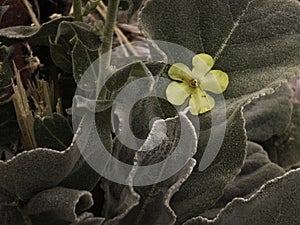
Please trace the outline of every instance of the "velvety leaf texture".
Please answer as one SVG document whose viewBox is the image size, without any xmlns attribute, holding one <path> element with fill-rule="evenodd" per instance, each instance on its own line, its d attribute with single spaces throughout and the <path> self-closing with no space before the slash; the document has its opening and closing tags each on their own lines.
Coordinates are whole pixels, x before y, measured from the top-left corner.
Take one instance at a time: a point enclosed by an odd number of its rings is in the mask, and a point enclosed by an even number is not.
<svg viewBox="0 0 300 225">
<path fill-rule="evenodd" d="M 47 223 L 45 218 L 50 214 L 53 218 L 54 221 L 56 219 L 68 222 L 73 222 L 77 220 L 79 215 L 89 208 L 93 205 L 93 201 L 92 197 L 90 193 L 86 191 L 81 191 L 59 187 L 56 187 L 51 189 L 45 190 L 39 193 L 32 197 L 28 203 L 26 208 L 28 214 L 35 216 L 39 215 L 42 217 L 38 219 L 45 224 Z"/>
<path fill-rule="evenodd" d="M 265 148 L 268 152 L 272 160 L 277 163 L 281 166 L 287 169 L 294 167 L 292 166 L 299 167 L 300 165 L 300 103 L 293 103 L 293 111 L 292 115 L 291 122 L 287 130 L 281 135 L 270 139 L 263 144 Z"/>
<path fill-rule="evenodd" d="M 198 166 L 207 143 L 211 130 L 208 130 L 200 132 L 199 139 L 198 150 L 195 156 L 197 163 L 192 174 L 183 185 L 179 191 L 175 194 L 171 201 L 171 206 L 177 216 L 176 224 L 180 224 L 186 220 L 198 214 L 198 215 L 206 209 L 212 207 L 217 200 L 222 196 L 224 187 L 240 172 L 246 153 L 245 149 L 246 147 L 246 137 L 244 127 L 244 120 L 241 112 L 238 107 L 228 120 L 229 127 L 226 130 L 223 144 L 216 158 L 210 166 L 205 171 L 199 171 Z M 221 126 L 214 128 L 218 130 L 222 129 Z"/>
<path fill-rule="evenodd" d="M 238 97 L 247 94 L 260 90 L 276 80 L 294 75 L 300 69 L 300 35 L 300 5 L 298 1 L 294 0 L 242 0 L 238 1 L 232 0 L 194 0 L 190 1 L 184 0 L 175 0 L 171 2 L 162 0 L 150 0 L 143 9 L 141 17 L 141 28 L 148 37 L 155 40 L 161 40 L 175 43 L 183 46 L 197 53 L 208 53 L 216 60 L 215 67 L 221 69 L 229 74 L 229 86 L 225 94 L 226 98 Z M 172 50 L 161 48 L 167 53 Z"/>
<path fill-rule="evenodd" d="M 291 119 L 292 109 L 291 96 L 291 92 L 288 86 L 285 84 L 276 90 L 274 94 L 269 95 L 253 100 L 250 104 L 245 106 L 244 111 L 244 115 L 246 122 L 246 127 L 248 139 L 254 141 L 259 142 L 263 142 L 275 135 L 280 135 L 284 133 L 288 127 Z"/>
<path fill-rule="evenodd" d="M 3 189 L 8 196 L 13 196 L 18 199 L 24 201 L 29 200 L 32 196 L 34 194 L 45 189 L 56 186 L 68 176 L 74 166 L 80 155 L 80 154 L 76 146 L 72 145 L 65 151 L 61 152 L 49 149 L 41 149 L 43 148 L 23 152 L 8 161 L 0 161 L 0 173 L 1 179 L 0 188 Z"/>
<path fill-rule="evenodd" d="M 300 224 L 299 210 L 300 192 L 299 182 L 300 176 L 300 169 L 293 170 L 280 177 L 274 179 L 268 182 L 257 192 L 249 198 L 245 199 L 241 198 L 237 198 L 227 205 L 214 220 L 210 220 L 200 217 L 189 220 L 183 225 L 230 225 L 234 224 L 245 225 L 265 225 L 276 224 L 280 225 L 295 224 Z"/>
<path fill-rule="evenodd" d="M 134 189 L 141 197 L 139 203 L 120 223 L 124 225 L 130 223 L 150 225 L 155 224 L 174 224 L 176 218 L 175 213 L 171 208 L 169 204 L 171 198 L 178 190 L 183 183 L 190 175 L 195 164 L 195 160 L 191 158 L 187 160 L 185 164 L 182 158 L 182 156 L 178 155 L 177 163 L 185 165 L 175 175 L 165 180 L 155 184 L 139 187 L 135 187 Z M 181 129 L 188 133 L 189 141 L 184 148 L 179 151 L 186 151 L 188 148 L 191 154 L 190 158 L 196 151 L 196 134 L 191 123 L 185 115 L 180 114 L 180 124 L 178 119 L 167 119 L 154 122 L 152 129 L 147 139 L 135 157 L 136 163 L 141 166 L 151 165 L 152 164 L 157 163 L 169 156 L 178 142 L 180 135 L 180 129 Z M 152 149 L 153 143 L 156 143 L 157 139 L 161 139 L 162 126 L 165 122 L 168 129 L 166 134 L 167 138 L 159 146 Z M 160 172 L 155 176 L 158 180 L 162 173 L 171 168 L 175 165 L 165 163 L 166 166 L 161 168 Z M 138 168 L 133 174 L 133 180 L 142 178 L 135 177 L 135 175 L 139 170 Z M 145 150 L 150 149 L 152 150 L 145 151 Z"/>
<path fill-rule="evenodd" d="M 235 197 L 247 197 L 257 190 L 266 182 L 285 173 L 285 170 L 276 164 L 271 162 L 266 152 L 261 146 L 253 142 L 247 142 L 247 156 L 245 160 L 241 171 L 234 181 L 229 183 L 225 188 L 223 196 L 217 201 L 213 208 L 206 211 L 202 215 L 203 217 L 211 219 L 217 216 L 220 210 Z"/>
</svg>

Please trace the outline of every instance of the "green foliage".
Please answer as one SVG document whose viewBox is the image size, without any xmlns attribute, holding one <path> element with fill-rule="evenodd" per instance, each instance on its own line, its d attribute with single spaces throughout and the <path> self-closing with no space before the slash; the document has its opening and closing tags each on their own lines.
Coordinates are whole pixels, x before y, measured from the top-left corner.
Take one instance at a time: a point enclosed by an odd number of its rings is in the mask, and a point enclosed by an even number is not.
<svg viewBox="0 0 300 225">
<path fill-rule="evenodd" d="M 300 169 L 291 171 L 284 175 L 268 182 L 257 192 L 249 198 L 236 198 L 229 204 L 228 204 L 215 220 L 208 220 L 200 217 L 189 220 L 183 225 L 206 225 L 210 224 L 215 225 L 227 225 L 231 224 L 248 225 L 261 225 L 278 224 L 282 225 L 291 224 L 298 224 L 300 221 L 298 214 L 299 200 L 299 183 Z"/>
<path fill-rule="evenodd" d="M 284 81 L 300 71 L 300 6 L 297 0 L 172 0 L 149 0 L 141 12 L 140 27 L 147 38 L 172 42 L 185 47 L 197 54 L 206 52 L 215 58 L 215 68 L 226 72 L 229 77 L 229 85 L 224 95 L 226 106 L 225 121 L 221 121 L 223 108 L 220 101 L 216 101 L 215 111 L 198 116 L 176 112 L 185 109 L 173 106 L 165 100 L 150 95 L 165 96 L 165 87 L 158 82 L 158 77 L 167 79 L 168 63 L 175 58 L 174 53 L 160 44 L 150 50 L 156 50 L 155 57 L 164 55 L 164 62 L 144 62 L 137 57 L 135 63 L 124 63 L 122 67 L 108 68 L 112 75 L 105 84 L 96 100 L 76 96 L 77 107 L 90 112 L 95 109 L 95 119 L 97 134 L 88 135 L 82 150 L 76 141 L 87 119 L 84 115 L 72 115 L 80 117 L 81 121 L 74 135 L 68 120 L 61 114 L 55 113 L 43 118 L 35 118 L 34 124 L 35 138 L 39 148 L 28 151 L 19 150 L 17 155 L 0 160 L 0 224 L 41 225 L 98 225 L 102 224 L 119 225 L 134 224 L 139 225 L 168 224 L 213 224 L 217 225 L 234 224 L 242 225 L 253 224 L 299 224 L 299 169 L 289 170 L 300 166 L 299 140 L 300 128 L 300 105 L 291 101 L 291 93 Z M 76 21 L 69 17 L 63 17 L 43 24 L 39 27 L 19 26 L 0 29 L 0 60 L 1 64 L 0 85 L 0 99 L 8 94 L 13 76 L 11 68 L 13 48 L 7 47 L 19 42 L 28 42 L 33 46 L 46 45 L 49 50 L 51 68 L 61 73 L 63 78 L 79 84 L 87 69 L 97 79 L 100 75 L 97 67 L 93 72 L 89 66 L 99 57 L 98 52 L 102 42 L 90 24 Z M 107 151 L 115 158 L 130 165 L 149 166 L 160 162 L 170 156 L 180 141 L 182 128 L 188 135 L 189 139 L 179 153 L 188 154 L 182 168 L 166 180 L 159 180 L 169 165 L 165 164 L 155 177 L 157 182 L 146 186 L 134 186 L 140 168 L 133 167 L 128 176 L 129 185 L 122 185 L 102 177 L 87 162 L 99 148 L 91 145 L 98 134 Z M 12 102 L 8 101 L 0 104 L 0 153 L 7 151 L 9 145 L 18 141 L 18 126 Z M 114 107 L 122 90 L 128 86 L 136 96 L 149 95 L 134 104 L 129 114 L 126 110 L 127 102 L 120 108 Z M 130 138 L 123 121 L 128 121 L 132 133 L 137 137 L 145 140 L 137 151 L 123 144 L 120 138 Z M 128 19 L 140 8 L 144 1 L 140 0 L 121 1 L 120 7 L 127 11 Z M 218 146 L 209 149 L 210 137 L 215 135 L 218 139 L 224 137 L 218 152 L 213 152 Z M 83 11 L 84 15 L 95 9 L 97 1 L 88 1 Z M 133 82 L 143 78 L 149 80 L 151 87 L 137 86 Z M 104 217 L 96 217 L 87 211 L 95 203 L 98 209 L 92 209 Z M 104 196 L 91 196 L 99 184 Z M 95 84 L 79 87 L 91 94 Z M 94 147 L 87 157 L 83 156 L 90 146 Z M 4 13 L 5 8 L 0 7 L 0 18 Z M 67 95 L 74 96 L 73 92 L 67 90 Z M 183 163 L 178 156 L 178 164 Z M 213 118 L 220 122 L 212 123 Z M 113 63 L 119 65 L 117 58 Z M 195 125 L 200 122 L 200 129 Z"/>
</svg>

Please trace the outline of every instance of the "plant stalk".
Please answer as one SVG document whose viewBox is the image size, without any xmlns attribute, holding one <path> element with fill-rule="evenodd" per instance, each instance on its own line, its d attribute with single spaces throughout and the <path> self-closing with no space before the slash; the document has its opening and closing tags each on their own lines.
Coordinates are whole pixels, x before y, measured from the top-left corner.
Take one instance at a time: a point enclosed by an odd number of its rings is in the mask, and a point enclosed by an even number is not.
<svg viewBox="0 0 300 225">
<path fill-rule="evenodd" d="M 109 68 L 111 63 L 111 51 L 113 39 L 115 24 L 117 18 L 117 14 L 120 0 L 108 0 L 108 10 L 107 12 L 105 21 L 106 21 L 103 34 L 104 34 L 102 46 L 101 51 L 102 56 L 104 54 L 105 54 L 104 59 L 104 68 Z"/>
<path fill-rule="evenodd" d="M 82 10 L 81 0 L 73 0 L 73 7 L 74 13 L 74 17 L 76 21 L 83 21 Z"/>
</svg>

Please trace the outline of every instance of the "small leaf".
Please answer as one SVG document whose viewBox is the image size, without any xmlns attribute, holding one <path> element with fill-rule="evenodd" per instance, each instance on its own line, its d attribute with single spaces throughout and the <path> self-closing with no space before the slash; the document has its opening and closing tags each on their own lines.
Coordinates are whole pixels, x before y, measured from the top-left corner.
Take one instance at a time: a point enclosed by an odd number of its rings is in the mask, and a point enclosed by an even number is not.
<svg viewBox="0 0 300 225">
<path fill-rule="evenodd" d="M 33 44 L 44 45 L 48 45 L 48 42 L 49 36 L 53 38 L 56 34 L 57 29 L 59 25 L 62 21 L 70 21 L 74 20 L 70 17 L 63 17 L 58 19 L 52 20 L 48 22 L 41 25 L 41 27 L 23 26 L 19 26 L 11 27 L 0 29 L 0 42 L 8 46 L 12 44 L 17 42 L 28 41 L 32 41 Z"/>
<path fill-rule="evenodd" d="M 35 118 L 34 125 L 34 130 L 36 142 L 38 147 L 42 147 L 51 148 L 58 150 L 63 150 L 65 149 L 71 144 L 73 136 L 72 129 L 69 124 L 66 118 L 59 114 L 55 113 L 53 115 L 47 116 L 43 118 Z"/>
<path fill-rule="evenodd" d="M 90 50 L 96 50 L 100 47 L 101 42 L 99 38 L 92 30 L 93 30 L 92 26 L 86 23 L 85 23 L 77 21 L 74 22 L 64 21 L 59 24 L 57 31 L 57 34 L 55 39 L 55 43 L 61 43 L 62 40 L 65 43 L 70 43 L 70 42 L 74 37 L 75 36 L 80 40 L 84 47 L 89 49 Z"/>
<path fill-rule="evenodd" d="M 234 224 L 243 225 L 266 225 L 275 224 L 279 225 L 296 224 L 300 223 L 299 211 L 300 191 L 299 181 L 300 177 L 300 169 L 293 170 L 280 177 L 273 179 L 262 186 L 260 190 L 247 199 L 239 198 L 234 199 L 231 203 L 228 204 L 214 220 L 209 220 L 201 217 L 193 218 L 183 224 L 185 225 L 230 225 Z"/>
<path fill-rule="evenodd" d="M 68 222 L 75 222 L 82 213 L 93 205 L 93 201 L 91 193 L 86 191 L 82 191 L 60 187 L 56 187 L 54 188 L 45 190 L 34 195 L 29 201 L 27 205 L 26 210 L 29 215 L 33 216 L 34 223 L 53 224 L 54 224 L 54 221 L 59 222 L 63 221 Z"/>
<path fill-rule="evenodd" d="M 65 46 L 61 44 L 56 44 L 49 39 L 49 43 L 51 59 L 52 59 L 55 65 L 64 71 L 68 73 L 72 73 L 72 60 L 70 54 L 68 54 L 68 52 Z"/>
<path fill-rule="evenodd" d="M 0 8 L 0 23 L 2 20 L 2 18 L 6 11 L 8 10 L 9 6 L 10 5 L 1 5 Z"/>
<path fill-rule="evenodd" d="M 82 76 L 89 67 L 91 65 L 92 65 L 95 60 L 98 59 L 99 55 L 98 54 L 98 50 L 91 50 L 84 46 L 84 45 L 81 40 L 76 37 L 76 41 L 71 54 L 72 60 L 73 71 L 73 75 L 75 79 L 76 82 L 79 83 Z"/>
</svg>

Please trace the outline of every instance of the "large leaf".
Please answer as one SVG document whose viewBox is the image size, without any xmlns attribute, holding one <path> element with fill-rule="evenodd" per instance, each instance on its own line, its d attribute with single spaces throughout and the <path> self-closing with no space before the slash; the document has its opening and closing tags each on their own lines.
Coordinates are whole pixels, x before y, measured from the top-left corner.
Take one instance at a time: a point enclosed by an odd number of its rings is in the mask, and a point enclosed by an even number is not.
<svg viewBox="0 0 300 225">
<path fill-rule="evenodd" d="M 191 123 L 185 115 L 181 114 L 180 121 L 176 118 L 161 120 L 154 122 L 152 129 L 147 139 L 141 149 L 136 153 L 135 160 L 135 165 L 144 166 L 149 166 L 167 158 L 173 151 L 181 137 L 180 133 L 184 131 L 189 140 L 183 140 L 186 145 L 184 149 L 180 149 L 180 154 L 188 149 L 191 152 L 186 152 L 187 155 L 186 164 L 182 161 L 184 157 L 177 155 L 178 159 L 175 164 L 183 164 L 183 167 L 173 175 L 165 180 L 160 181 L 161 175 L 174 166 L 173 164 L 166 164 L 161 169 L 158 174 L 147 174 L 147 176 L 157 179 L 157 183 L 145 186 L 136 186 L 132 192 L 127 194 L 127 199 L 124 195 L 124 190 L 128 190 L 128 187 L 123 187 L 122 198 L 118 200 L 113 194 L 119 193 L 115 191 L 122 187 L 116 184 L 111 183 L 110 190 L 106 203 L 106 209 L 108 209 L 108 218 L 115 214 L 115 217 L 107 222 L 107 224 L 167 224 L 174 224 L 176 218 L 174 213 L 169 204 L 171 198 L 190 174 L 195 163 L 195 160 L 191 158 L 196 149 L 196 134 Z M 136 180 L 145 179 L 140 177 L 139 168 L 135 168 L 130 174 L 134 184 Z M 161 140 L 162 126 L 167 126 L 167 131 L 166 136 L 159 146 L 153 148 L 154 144 Z M 128 197 L 138 195 L 138 197 L 135 202 L 128 206 L 126 200 L 128 201 Z M 117 207 L 118 205 L 123 206 L 127 205 L 127 210 L 123 207 Z"/>
<path fill-rule="evenodd" d="M 259 142 L 263 142 L 271 138 L 271 136 L 284 134 L 290 122 L 292 113 L 291 92 L 288 86 L 284 84 L 273 94 L 262 97 L 258 99 L 253 100 L 249 105 L 245 106 L 244 111 L 244 115 L 246 122 L 246 127 L 248 139 L 254 141 Z"/>
<path fill-rule="evenodd" d="M 274 179 L 268 182 L 257 192 L 248 199 L 238 198 L 235 199 L 224 208 L 221 212 L 214 220 L 210 220 L 200 217 L 189 220 L 183 225 L 229 225 L 233 224 L 244 225 L 266 225 L 275 224 L 279 225 L 296 224 L 300 223 L 299 211 L 300 191 L 299 181 L 300 177 L 300 168 L 289 172 L 282 176 Z"/>
<path fill-rule="evenodd" d="M 295 74 L 300 68 L 300 35 L 300 6 L 298 1 L 294 0 L 242 0 L 238 1 L 228 0 L 194 0 L 190 1 L 184 0 L 175 0 L 171 2 L 162 0 L 150 0 L 143 9 L 141 19 L 141 28 L 149 38 L 156 40 L 161 40 L 175 43 L 183 46 L 191 50 L 196 53 L 206 52 L 216 59 L 215 68 L 221 69 L 229 74 L 229 86 L 225 94 L 225 98 L 230 98 L 237 97 L 255 92 L 262 89 L 275 81 Z M 160 46 L 166 52 L 168 56 L 172 56 L 172 49 L 167 49 Z"/>
<path fill-rule="evenodd" d="M 68 176 L 74 166 L 80 155 L 76 145 L 71 145 L 66 151 L 62 152 L 49 149 L 36 149 L 29 151 L 22 152 L 13 158 L 5 162 L 0 161 L 0 175 L 1 179 L 0 188 L 4 190 L 9 196 L 13 196 L 18 199 L 24 201 L 28 200 L 36 193 L 45 189 L 53 187 L 57 185 Z"/>
<path fill-rule="evenodd" d="M 233 182 L 231 182 L 226 186 L 224 190 L 224 194 L 212 208 L 204 212 L 201 216 L 208 218 L 214 218 L 219 212 L 221 208 L 222 208 L 234 198 L 237 197 L 246 197 L 259 189 L 263 184 L 272 179 L 282 175 L 286 172 L 276 164 L 271 162 L 267 154 L 261 146 L 253 142 L 247 142 L 247 156 L 245 160 L 244 164 L 240 173 Z"/>
<path fill-rule="evenodd" d="M 240 171 L 241 167 L 242 167 L 246 152 L 245 150 L 246 146 L 246 133 L 244 127 L 244 121 L 240 107 L 237 107 L 228 119 L 227 123 L 231 125 L 226 130 L 223 142 L 218 154 L 212 164 L 205 171 L 199 171 L 199 163 L 201 160 L 203 152 L 206 148 L 207 142 L 211 133 L 211 129 L 200 132 L 198 143 L 198 150 L 195 156 L 197 163 L 192 174 L 183 185 L 179 191 L 174 196 L 171 201 L 171 207 L 176 212 L 177 218 L 177 224 L 180 224 L 189 218 L 201 213 L 205 210 L 213 206 L 218 199 L 223 195 L 223 190 L 228 183 L 233 180 Z M 216 133 L 211 135 L 219 135 L 217 134 L 223 130 L 224 123 L 214 127 Z"/>
</svg>

